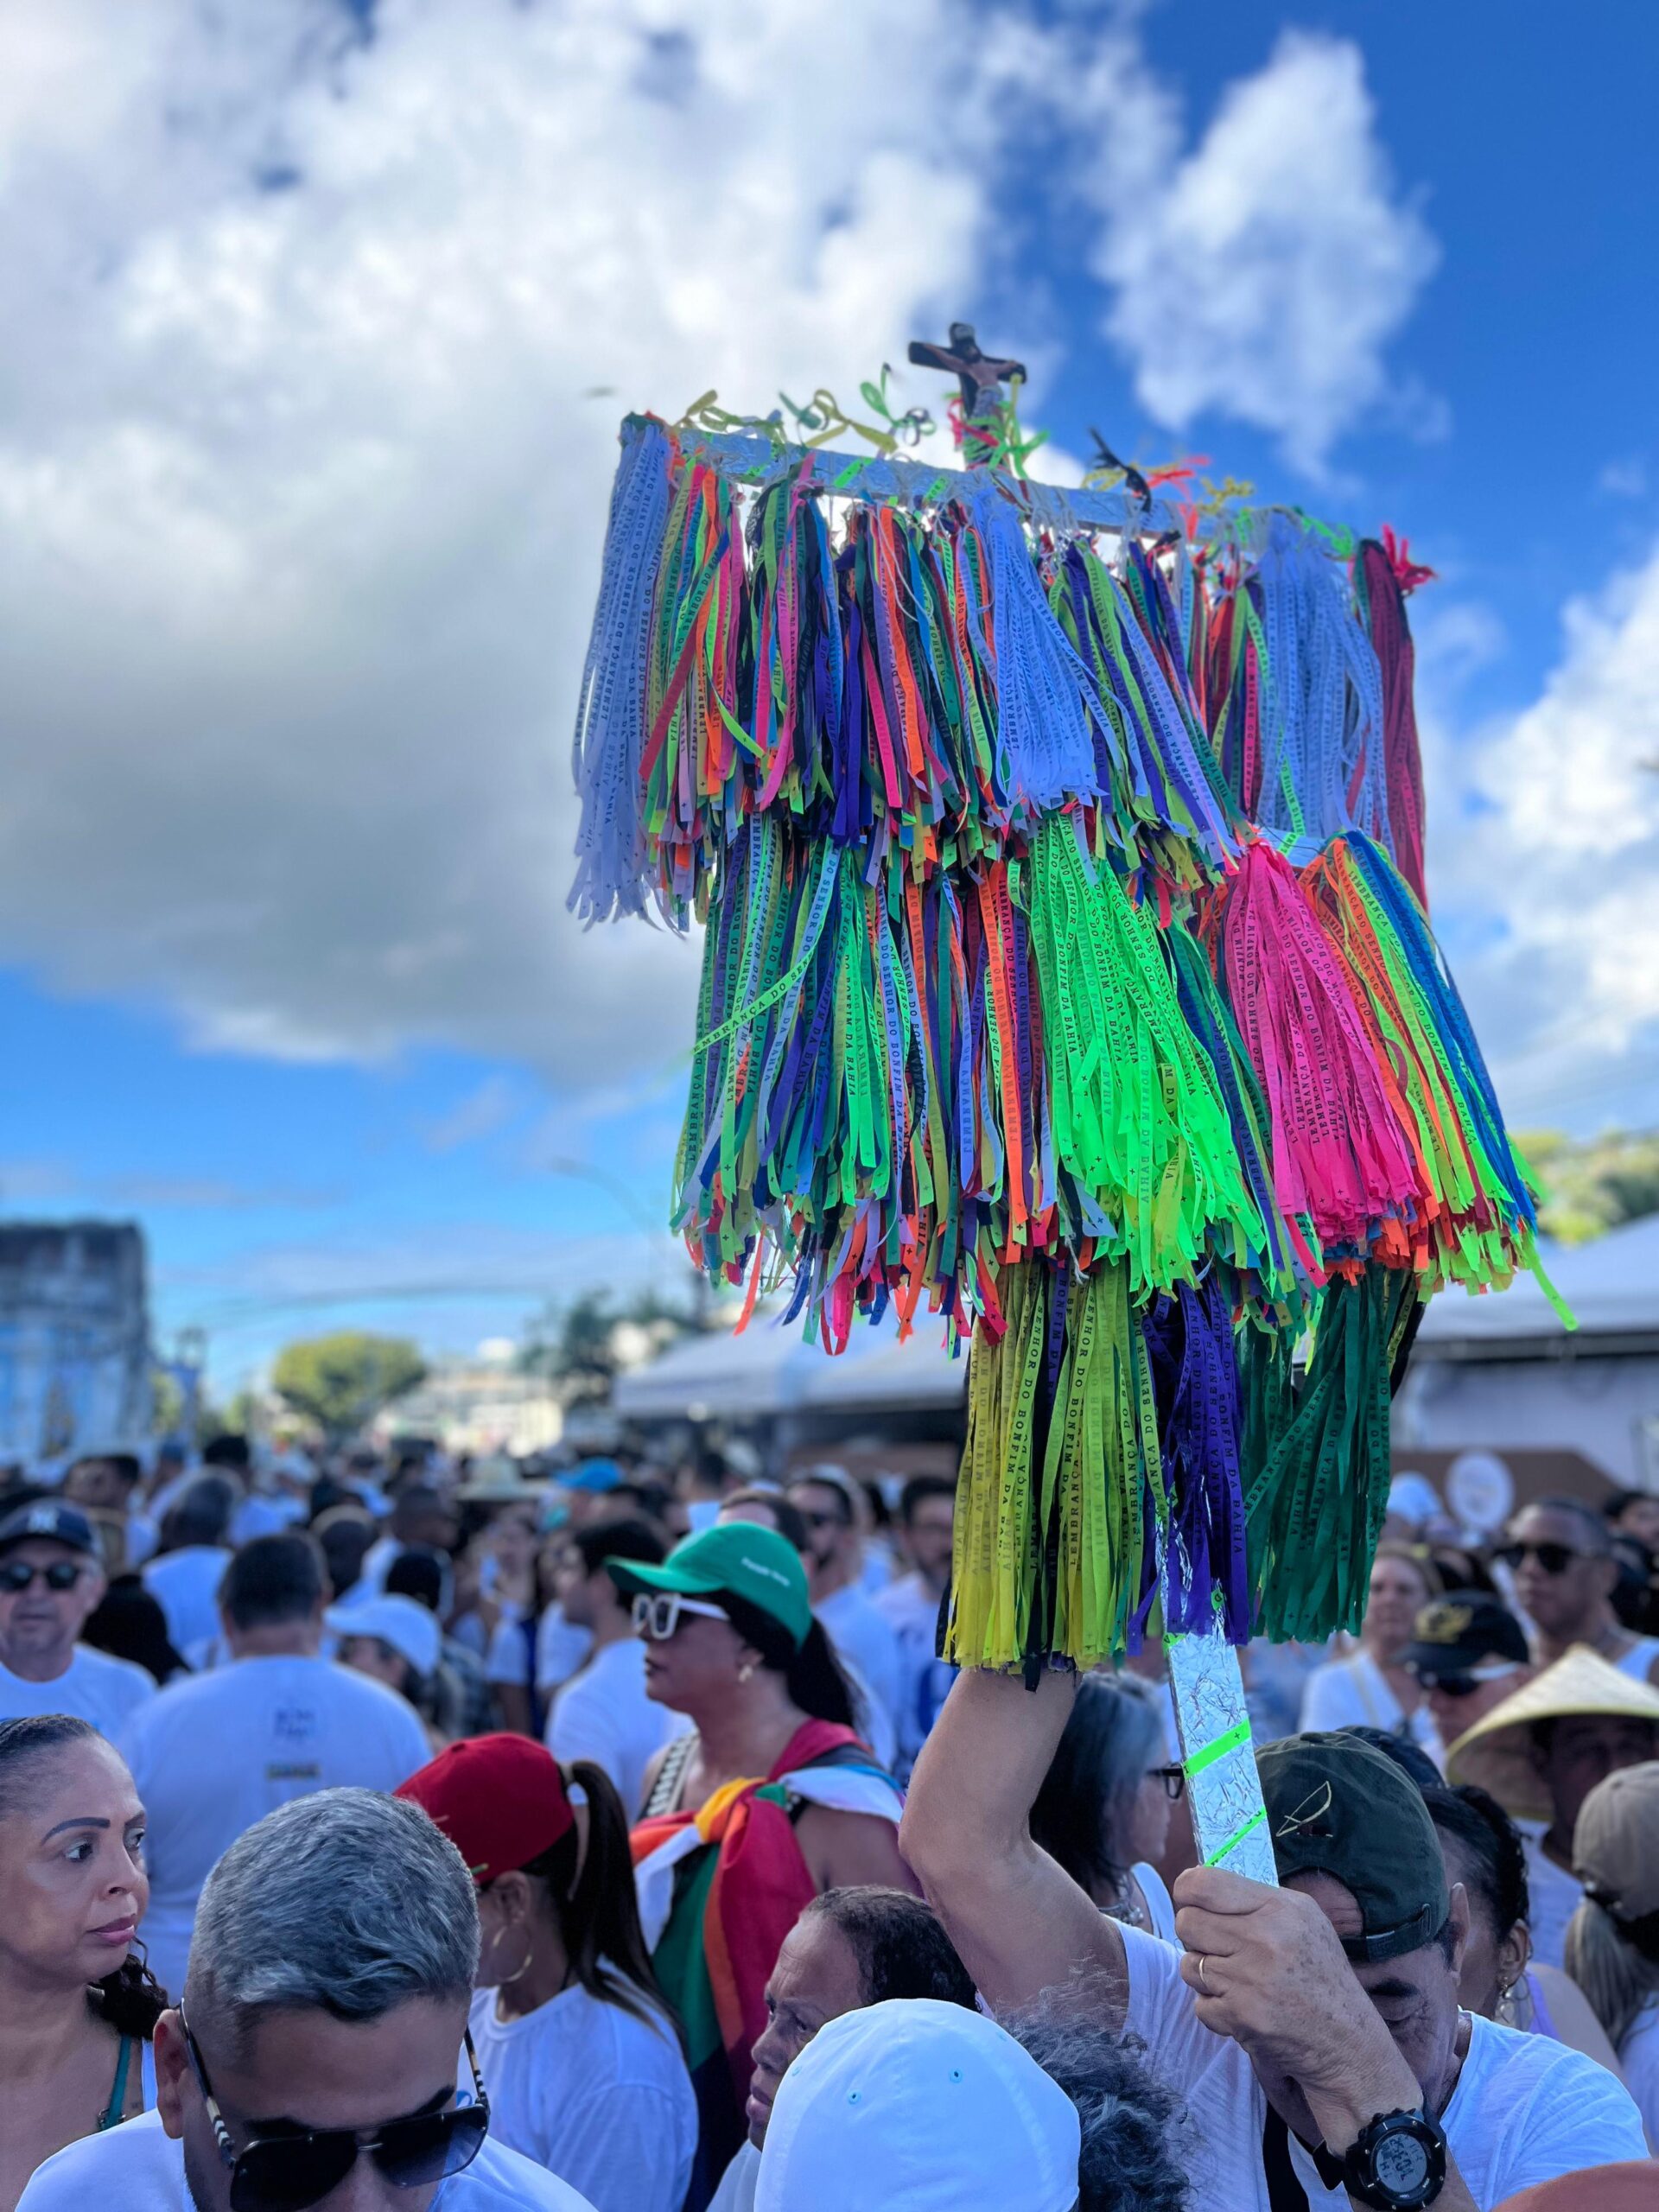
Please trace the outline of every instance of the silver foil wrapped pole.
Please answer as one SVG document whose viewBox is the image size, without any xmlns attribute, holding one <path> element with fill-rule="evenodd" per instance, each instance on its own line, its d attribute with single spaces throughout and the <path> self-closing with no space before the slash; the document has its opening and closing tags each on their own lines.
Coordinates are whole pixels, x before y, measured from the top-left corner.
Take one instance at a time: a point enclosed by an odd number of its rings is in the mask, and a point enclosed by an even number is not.
<svg viewBox="0 0 1659 2212">
<path fill-rule="evenodd" d="M 1237 1653 L 1218 1632 L 1169 1637 L 1166 1651 L 1199 1860 L 1276 1887 L 1274 1860 L 1257 1772 Z"/>
</svg>

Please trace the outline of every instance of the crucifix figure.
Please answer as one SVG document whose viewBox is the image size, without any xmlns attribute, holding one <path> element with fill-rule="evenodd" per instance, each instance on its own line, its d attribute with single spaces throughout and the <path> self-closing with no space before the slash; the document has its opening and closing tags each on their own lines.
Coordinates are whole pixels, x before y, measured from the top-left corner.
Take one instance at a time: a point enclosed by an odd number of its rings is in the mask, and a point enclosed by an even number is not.
<svg viewBox="0 0 1659 2212">
<path fill-rule="evenodd" d="M 958 377 L 965 416 L 970 421 L 988 415 L 1000 396 L 1001 384 L 1017 376 L 1023 381 L 1027 374 L 1022 362 L 988 358 L 981 352 L 973 326 L 954 321 L 950 327 L 948 345 L 941 346 L 930 341 L 912 340 L 908 348 L 908 360 L 913 365 L 938 368 Z"/>
</svg>

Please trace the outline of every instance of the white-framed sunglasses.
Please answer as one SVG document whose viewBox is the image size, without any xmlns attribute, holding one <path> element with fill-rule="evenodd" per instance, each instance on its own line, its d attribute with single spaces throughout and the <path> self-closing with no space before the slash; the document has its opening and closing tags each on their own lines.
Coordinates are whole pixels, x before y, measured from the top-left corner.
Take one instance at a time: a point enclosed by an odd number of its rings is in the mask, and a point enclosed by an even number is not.
<svg viewBox="0 0 1659 2212">
<path fill-rule="evenodd" d="M 652 1641 L 664 1642 L 674 1637 L 683 1614 L 724 1620 L 729 1618 L 719 1605 L 694 1600 L 676 1592 L 637 1592 L 632 1599 L 632 1618 L 636 1634 Z"/>
</svg>

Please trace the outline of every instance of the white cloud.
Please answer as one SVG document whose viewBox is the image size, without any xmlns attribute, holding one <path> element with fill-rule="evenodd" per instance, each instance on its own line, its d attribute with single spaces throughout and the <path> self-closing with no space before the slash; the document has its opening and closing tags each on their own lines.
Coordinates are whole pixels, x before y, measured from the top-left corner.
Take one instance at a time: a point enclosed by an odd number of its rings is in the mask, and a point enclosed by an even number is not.
<svg viewBox="0 0 1659 2212">
<path fill-rule="evenodd" d="M 499 1072 L 487 1076 L 450 1109 L 425 1126 L 421 1135 L 428 1150 L 442 1154 L 474 1144 L 501 1130 L 522 1111 L 523 1100 L 519 1087 L 507 1077 Z"/>
<path fill-rule="evenodd" d="M 1512 1112 L 1523 1119 L 1641 1117 L 1643 1083 L 1650 1120 L 1653 1027 L 1659 1023 L 1659 543 L 1642 565 L 1613 576 L 1598 594 L 1567 607 L 1561 657 L 1535 702 L 1459 747 L 1462 817 L 1430 824 L 1435 890 L 1464 929 L 1478 931 L 1478 948 L 1460 970 L 1478 1030 L 1491 1051 Z"/>
<path fill-rule="evenodd" d="M 1645 460 L 1638 455 L 1630 455 L 1605 464 L 1597 476 L 1597 488 L 1607 495 L 1618 499 L 1639 500 L 1646 496 L 1649 485 L 1649 474 Z"/>
<path fill-rule="evenodd" d="M 657 1060 L 688 1025 L 696 950 L 636 927 L 579 936 L 563 908 L 569 873 L 569 722 L 622 408 L 678 409 L 708 384 L 734 404 L 768 406 L 778 387 L 849 386 L 969 296 L 988 184 L 966 153 L 977 117 L 946 0 L 840 7 L 831 54 L 807 0 L 575 0 L 555 9 L 486 0 L 383 0 L 367 45 L 327 0 L 251 0 L 232 10 L 170 0 L 138 10 L 62 0 L 48 26 L 0 32 L 0 546 L 9 768 L 0 801 L 0 942 L 60 988 L 161 999 L 200 1045 L 300 1058 L 375 1055 L 434 1039 L 523 1058 L 575 1085 Z"/>
<path fill-rule="evenodd" d="M 1443 429 L 1443 412 L 1403 388 L 1391 393 L 1383 354 L 1437 263 L 1438 249 L 1417 209 L 1395 192 L 1357 48 L 1348 41 L 1287 31 L 1262 70 L 1229 86 L 1202 137 L 1188 149 L 1178 103 L 1147 74 L 1130 31 L 1119 29 L 1098 46 L 1071 94 L 1077 115 L 1097 134 L 1097 151 L 1084 187 L 1102 221 L 1093 265 L 1113 290 L 1105 327 L 1132 364 L 1138 397 L 1158 421 L 1183 430 L 1206 410 L 1230 416 L 1274 434 L 1294 465 L 1317 476 L 1339 435 L 1382 404 L 1421 416 L 1425 434 Z"/>
<path fill-rule="evenodd" d="M 1009 7 L 966 41 L 952 0 L 843 0 L 830 46 L 810 0 L 380 0 L 365 42 L 341 0 L 153 0 L 143 9 L 60 0 L 0 29 L 0 671 L 9 764 L 0 794 L 0 948 L 60 989 L 160 1003 L 196 1046 L 291 1059 L 367 1058 L 432 1041 L 531 1065 L 564 1090 L 614 1092 L 682 1075 L 698 948 L 634 925 L 579 935 L 563 905 L 572 865 L 568 733 L 622 408 L 677 410 L 708 385 L 744 408 L 826 381 L 840 391 L 964 308 L 1014 248 L 1001 162 L 1085 124 L 1118 332 L 1160 413 L 1219 406 L 1276 430 L 1310 463 L 1382 389 L 1380 353 L 1431 258 L 1421 223 L 1392 196 L 1354 49 L 1301 38 L 1230 93 L 1196 149 L 1141 51 L 1132 5 L 1103 13 L 1088 54 Z M 911 372 L 901 394 L 935 401 L 938 384 Z M 1052 447 L 1042 473 L 1077 473 Z"/>
</svg>

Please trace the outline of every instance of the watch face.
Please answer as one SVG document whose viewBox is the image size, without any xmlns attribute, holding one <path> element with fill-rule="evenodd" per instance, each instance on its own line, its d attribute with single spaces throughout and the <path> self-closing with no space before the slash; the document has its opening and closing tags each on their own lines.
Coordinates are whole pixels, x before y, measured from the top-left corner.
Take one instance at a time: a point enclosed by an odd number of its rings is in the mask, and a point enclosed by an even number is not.
<svg viewBox="0 0 1659 2212">
<path fill-rule="evenodd" d="M 1386 2135 L 1376 2146 L 1373 2155 L 1374 2172 L 1383 2188 L 1401 2200 L 1408 2201 L 1421 2190 L 1427 2176 L 1429 2163 L 1428 2146 L 1414 2133 L 1403 2130 Z"/>
</svg>

